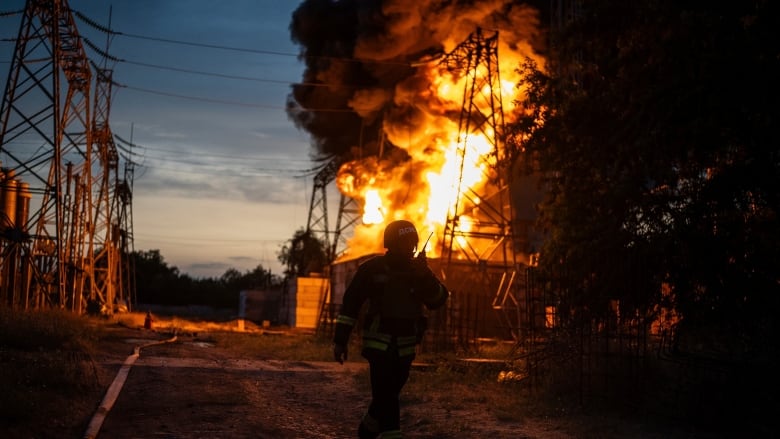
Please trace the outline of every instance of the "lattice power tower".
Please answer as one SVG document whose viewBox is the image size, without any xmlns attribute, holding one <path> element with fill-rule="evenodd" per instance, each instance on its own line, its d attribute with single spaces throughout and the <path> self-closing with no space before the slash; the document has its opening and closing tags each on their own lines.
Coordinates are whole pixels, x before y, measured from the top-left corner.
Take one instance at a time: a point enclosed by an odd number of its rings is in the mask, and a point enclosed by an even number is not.
<svg viewBox="0 0 780 439">
<path fill-rule="evenodd" d="M 514 217 L 510 194 L 511 157 L 504 140 L 504 121 L 499 72 L 498 47 L 498 33 L 488 36 L 479 29 L 447 55 L 442 64 L 455 75 L 466 78 L 460 115 L 457 148 L 460 172 L 456 184 L 457 198 L 447 214 L 442 245 L 442 260 L 443 270 L 452 284 L 463 286 L 467 291 L 485 291 L 493 295 L 492 307 L 502 317 L 507 328 L 517 338 L 519 302 L 513 288 L 517 272 L 517 265 L 513 221 Z M 488 166 L 483 168 L 485 185 L 475 189 L 463 185 L 463 164 L 469 154 L 477 154 L 475 144 L 489 142 Z"/>
<path fill-rule="evenodd" d="M 131 184 L 119 176 L 119 158 L 108 121 L 110 112 L 111 70 L 103 68 L 92 69 L 66 0 L 28 0 L 23 13 L 0 110 L 0 145 L 2 204 L 0 236 L 0 296 L 5 304 L 17 309 L 61 308 L 81 312 L 92 306 L 111 312 L 119 305 L 130 305 L 132 283 L 123 269 L 132 237 L 127 215 Z"/>
</svg>

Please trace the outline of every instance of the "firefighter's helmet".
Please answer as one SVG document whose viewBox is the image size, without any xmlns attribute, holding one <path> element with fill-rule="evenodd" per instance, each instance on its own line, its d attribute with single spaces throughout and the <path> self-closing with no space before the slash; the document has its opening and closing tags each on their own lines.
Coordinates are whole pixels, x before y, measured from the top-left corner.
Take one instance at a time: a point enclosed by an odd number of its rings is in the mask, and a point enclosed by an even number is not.
<svg viewBox="0 0 780 439">
<path fill-rule="evenodd" d="M 401 242 L 413 242 L 416 247 L 419 240 L 418 233 L 413 223 L 405 220 L 398 220 L 390 223 L 386 226 L 384 233 L 384 247 L 389 249 L 394 247 Z"/>
</svg>

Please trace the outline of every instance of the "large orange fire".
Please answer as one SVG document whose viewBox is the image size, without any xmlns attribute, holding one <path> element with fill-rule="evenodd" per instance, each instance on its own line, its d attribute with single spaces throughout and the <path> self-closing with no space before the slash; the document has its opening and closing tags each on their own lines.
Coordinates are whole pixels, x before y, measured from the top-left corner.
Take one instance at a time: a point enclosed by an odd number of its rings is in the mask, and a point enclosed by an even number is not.
<svg viewBox="0 0 780 439">
<path fill-rule="evenodd" d="M 431 258 L 441 255 L 444 230 L 448 216 L 458 215 L 458 226 L 463 232 L 478 226 L 470 212 L 478 208 L 480 199 L 472 200 L 470 205 L 456 204 L 466 191 L 479 194 L 489 182 L 485 178 L 497 158 L 504 155 L 499 151 L 494 151 L 493 132 L 459 133 L 458 116 L 463 106 L 467 76 L 453 74 L 436 61 L 419 66 L 414 76 L 398 84 L 393 95 L 394 105 L 412 109 L 410 117 L 384 118 L 383 129 L 386 141 L 405 150 L 410 158 L 399 165 L 382 156 L 355 160 L 343 165 L 337 177 L 337 186 L 342 193 L 358 201 L 363 208 L 362 223 L 356 226 L 348 249 L 342 257 L 350 258 L 383 251 L 381 234 L 386 224 L 396 219 L 407 219 L 416 224 L 423 241 L 432 232 L 434 237 L 425 249 Z M 526 57 L 532 58 L 542 67 L 545 61 L 536 55 L 527 41 L 502 40 L 500 32 L 498 49 L 500 88 L 505 123 L 511 123 L 519 110 L 517 101 L 523 91 L 516 86 L 520 81 L 518 68 Z M 377 108 L 369 102 L 379 93 L 356 93 L 352 103 L 355 110 L 365 116 Z M 447 54 L 461 42 L 452 38 L 442 44 Z M 470 137 L 466 148 L 461 140 L 464 135 Z M 462 247 L 466 242 L 457 242 Z"/>
</svg>

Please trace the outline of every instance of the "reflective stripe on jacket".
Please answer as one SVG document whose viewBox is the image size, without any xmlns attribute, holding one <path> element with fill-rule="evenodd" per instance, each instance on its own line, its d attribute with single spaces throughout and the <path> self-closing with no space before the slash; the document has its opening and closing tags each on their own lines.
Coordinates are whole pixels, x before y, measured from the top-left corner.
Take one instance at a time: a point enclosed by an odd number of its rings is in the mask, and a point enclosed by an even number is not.
<svg viewBox="0 0 780 439">
<path fill-rule="evenodd" d="M 450 294 L 447 290 L 430 271 L 422 274 L 414 274 L 409 265 L 392 267 L 391 261 L 386 255 L 372 258 L 361 265 L 345 292 L 341 311 L 337 319 L 334 342 L 338 344 L 346 344 L 364 303 L 368 301 L 368 310 L 364 319 L 363 332 L 363 348 L 385 351 L 391 348 L 397 349 L 399 356 L 414 355 L 420 321 L 424 313 L 423 308 L 434 309 L 443 306 Z"/>
</svg>

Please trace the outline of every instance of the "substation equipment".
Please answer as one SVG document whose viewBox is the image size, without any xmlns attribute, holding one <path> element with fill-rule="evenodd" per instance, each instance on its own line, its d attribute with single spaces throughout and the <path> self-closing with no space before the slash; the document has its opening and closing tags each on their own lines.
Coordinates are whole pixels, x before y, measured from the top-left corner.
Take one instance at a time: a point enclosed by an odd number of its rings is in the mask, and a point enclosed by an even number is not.
<svg viewBox="0 0 780 439">
<path fill-rule="evenodd" d="M 133 248 L 132 219 L 132 185 L 133 163 L 128 159 L 120 172 L 120 157 L 109 122 L 113 74 L 104 57 L 101 67 L 88 57 L 67 0 L 28 0 L 23 11 L 0 109 L 0 190 L 2 194 L 2 220 L 0 224 L 0 301 L 14 309 L 65 309 L 79 313 L 89 311 L 111 313 L 120 308 L 129 308 L 135 297 L 130 255 Z"/>
</svg>

